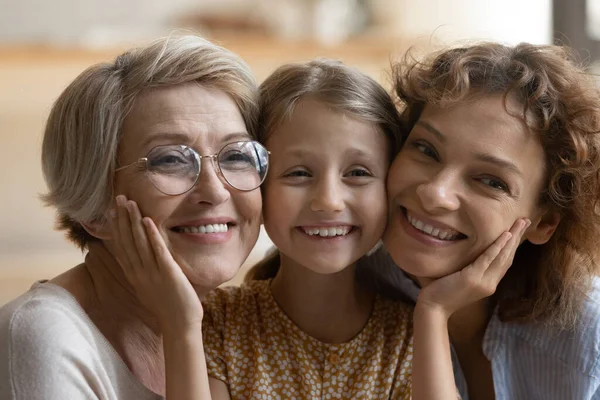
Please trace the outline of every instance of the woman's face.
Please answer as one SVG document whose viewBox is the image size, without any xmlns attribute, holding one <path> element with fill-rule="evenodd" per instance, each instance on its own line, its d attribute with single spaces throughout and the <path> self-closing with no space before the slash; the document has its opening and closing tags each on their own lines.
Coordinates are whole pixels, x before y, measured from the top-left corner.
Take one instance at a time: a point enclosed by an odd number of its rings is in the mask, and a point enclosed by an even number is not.
<svg viewBox="0 0 600 400">
<path fill-rule="evenodd" d="M 395 158 L 388 175 L 388 192 L 390 216 L 384 238 L 384 244 L 394 260 L 404 271 L 418 278 L 438 278 L 457 271 L 471 262 L 519 218 L 529 218 L 533 223 L 523 237 L 540 242 L 540 230 L 546 229 L 538 201 L 545 178 L 545 160 L 543 148 L 536 134 L 528 130 L 521 120 L 511 116 L 504 109 L 502 95 L 484 97 L 447 108 L 426 106 L 399 154 Z M 509 100 L 507 106 L 517 114 L 522 108 L 518 103 Z"/>
<path fill-rule="evenodd" d="M 116 194 L 123 194 L 129 199 L 136 201 L 143 215 L 151 217 L 188 278 L 197 288 L 211 289 L 232 278 L 247 257 L 256 242 L 259 232 L 262 205 L 260 190 L 241 192 L 229 186 L 217 172 L 211 159 L 202 159 L 201 171 L 196 185 L 186 193 L 174 196 L 165 195 L 155 188 L 149 179 L 143 164 L 126 168 L 116 174 Z M 231 142 L 250 139 L 242 116 L 233 99 L 220 90 L 203 87 L 197 84 L 187 84 L 148 90 L 139 96 L 123 124 L 123 135 L 119 149 L 119 165 L 126 165 L 146 156 L 150 150 L 159 145 L 188 145 L 200 155 L 212 155 L 218 153 L 223 146 Z M 194 232 L 205 230 L 209 225 L 218 226 L 217 232 L 206 233 Z M 225 223 L 228 229 L 221 229 Z"/>
</svg>

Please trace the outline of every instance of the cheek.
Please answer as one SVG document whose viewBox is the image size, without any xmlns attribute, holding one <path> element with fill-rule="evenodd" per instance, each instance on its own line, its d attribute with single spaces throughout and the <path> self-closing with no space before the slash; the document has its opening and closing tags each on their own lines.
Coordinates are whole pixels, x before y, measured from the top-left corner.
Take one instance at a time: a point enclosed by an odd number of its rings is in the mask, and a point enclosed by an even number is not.
<svg viewBox="0 0 600 400">
<path fill-rule="evenodd" d="M 143 174 L 131 174 L 116 181 L 115 188 L 115 197 L 120 194 L 126 196 L 128 200 L 132 200 L 136 202 L 142 215 L 146 217 L 150 217 L 160 230 L 162 222 L 170 216 L 183 200 L 184 196 L 167 196 L 156 190 L 152 184 L 146 180 Z"/>
<path fill-rule="evenodd" d="M 287 225 L 289 218 L 291 217 L 294 200 L 298 200 L 298 197 L 290 196 L 287 190 L 283 190 L 275 184 L 273 183 L 265 185 L 263 192 L 264 201 L 263 204 L 263 220 L 265 228 L 269 234 L 270 231 L 274 233 L 281 230 L 280 226 Z"/>
<path fill-rule="evenodd" d="M 239 192 L 232 195 L 238 213 L 242 220 L 249 223 L 253 226 L 259 226 L 262 212 L 262 196 L 259 188 L 249 192 Z"/>
<path fill-rule="evenodd" d="M 405 179 L 404 175 L 407 170 L 414 172 L 411 167 L 409 167 L 402 156 L 401 152 L 395 159 L 389 169 L 387 177 L 387 194 L 389 198 L 395 197 L 401 189 L 403 185 Z"/>
<path fill-rule="evenodd" d="M 363 211 L 365 220 L 371 222 L 374 230 L 383 232 L 386 223 L 388 206 L 387 208 L 386 189 L 382 182 L 378 187 L 374 188 L 367 193 L 363 193 L 359 198 L 360 202 L 359 208 Z"/>
</svg>

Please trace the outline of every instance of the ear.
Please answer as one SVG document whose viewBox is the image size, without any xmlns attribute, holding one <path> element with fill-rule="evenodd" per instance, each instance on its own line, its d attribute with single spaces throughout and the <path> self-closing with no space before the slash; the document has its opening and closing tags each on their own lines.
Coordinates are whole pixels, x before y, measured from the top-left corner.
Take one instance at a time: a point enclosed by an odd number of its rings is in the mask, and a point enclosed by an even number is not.
<svg viewBox="0 0 600 400">
<path fill-rule="evenodd" d="M 100 221 L 89 223 L 81 223 L 82 227 L 91 235 L 101 240 L 111 240 L 112 237 L 108 223 L 108 220 L 104 219 L 104 221 Z"/>
<path fill-rule="evenodd" d="M 550 239 L 558 227 L 560 220 L 560 215 L 554 211 L 545 211 L 536 221 L 532 221 L 531 226 L 527 230 L 524 235 L 527 240 L 533 244 L 539 245 L 544 244 Z"/>
</svg>

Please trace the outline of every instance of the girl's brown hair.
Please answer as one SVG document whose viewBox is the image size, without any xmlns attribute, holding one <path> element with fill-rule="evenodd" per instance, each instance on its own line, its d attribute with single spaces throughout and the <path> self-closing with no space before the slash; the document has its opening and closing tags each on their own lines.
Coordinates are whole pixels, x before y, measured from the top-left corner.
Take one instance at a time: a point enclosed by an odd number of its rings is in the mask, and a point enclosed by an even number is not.
<svg viewBox="0 0 600 400">
<path fill-rule="evenodd" d="M 388 138 L 390 145 L 390 162 L 404 140 L 403 130 L 397 109 L 389 93 L 377 82 L 357 69 L 347 66 L 340 62 L 326 59 L 319 59 L 306 63 L 294 63 L 281 66 L 260 85 L 260 108 L 258 140 L 265 144 L 272 133 L 285 119 L 290 117 L 299 101 L 308 98 L 319 102 L 326 106 L 372 123 Z M 244 280 L 267 279 L 275 276 L 279 268 L 279 253 L 275 248 L 260 262 L 251 268 Z"/>
<path fill-rule="evenodd" d="M 525 241 L 518 250 L 513 265 L 499 285 L 496 295 L 500 318 L 504 321 L 546 320 L 561 327 L 571 327 L 576 321 L 581 305 L 597 267 L 600 231 L 600 219 L 598 205 L 600 198 L 600 98 L 595 80 L 581 68 L 568 48 L 557 46 L 542 46 L 523 43 L 513 47 L 494 43 L 483 43 L 438 52 L 419 62 L 408 55 L 393 67 L 396 94 L 400 104 L 402 117 L 408 129 L 412 129 L 426 105 L 448 106 L 480 96 L 499 94 L 516 99 L 523 107 L 518 116 L 538 135 L 545 152 L 546 188 L 540 195 L 540 205 L 560 215 L 560 224 L 551 239 L 546 244 L 537 246 Z"/>
</svg>

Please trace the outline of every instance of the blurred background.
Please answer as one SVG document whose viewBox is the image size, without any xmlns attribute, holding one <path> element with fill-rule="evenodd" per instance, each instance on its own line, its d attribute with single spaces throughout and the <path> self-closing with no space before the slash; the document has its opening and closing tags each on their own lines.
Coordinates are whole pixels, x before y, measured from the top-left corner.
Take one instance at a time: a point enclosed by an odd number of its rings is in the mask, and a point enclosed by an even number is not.
<svg viewBox="0 0 600 400">
<path fill-rule="evenodd" d="M 600 0 L 305 0 L 0 0 L 0 200 L 0 305 L 26 290 L 35 280 L 52 277 L 82 261 L 83 256 L 54 229 L 54 211 L 42 206 L 37 197 L 45 188 L 40 169 L 40 147 L 45 119 L 54 100 L 70 81 L 92 63 L 112 59 L 124 49 L 168 34 L 174 29 L 186 29 L 216 41 L 241 55 L 249 64 L 260 81 L 279 65 L 291 61 L 304 61 L 320 56 L 336 58 L 357 67 L 389 87 L 388 73 L 390 62 L 412 46 L 423 51 L 457 41 L 477 39 L 491 39 L 513 44 L 518 42 L 551 43 L 556 40 L 573 45 L 591 62 L 600 57 Z M 264 233 L 246 265 L 254 264 L 271 245 Z"/>
</svg>

